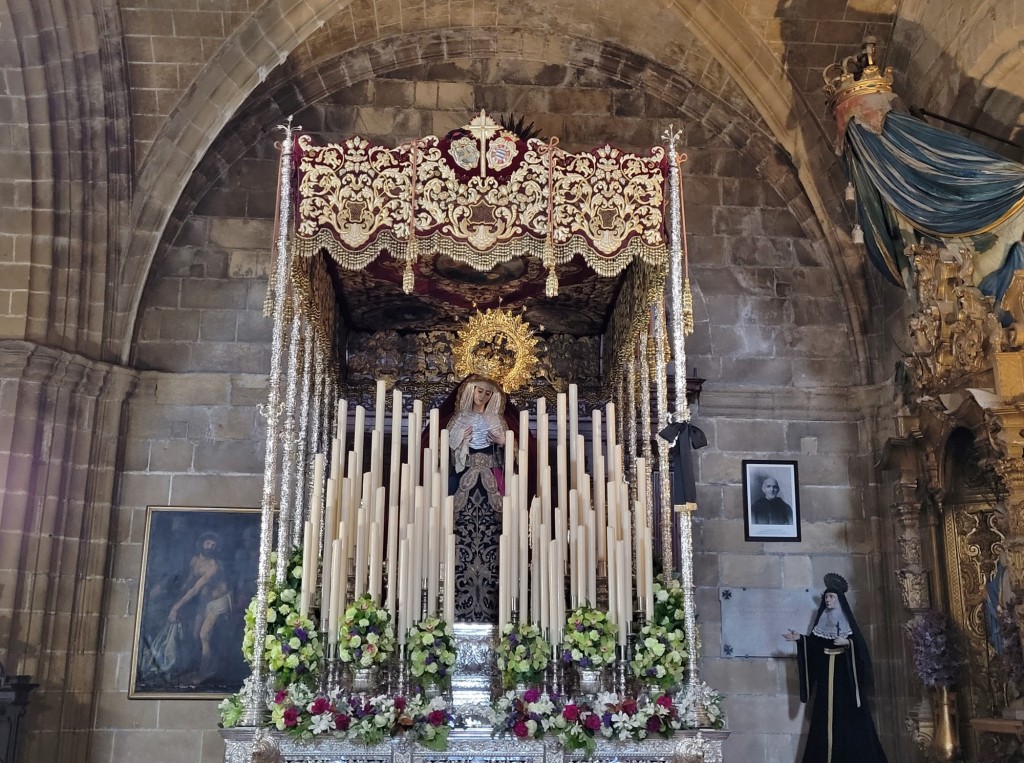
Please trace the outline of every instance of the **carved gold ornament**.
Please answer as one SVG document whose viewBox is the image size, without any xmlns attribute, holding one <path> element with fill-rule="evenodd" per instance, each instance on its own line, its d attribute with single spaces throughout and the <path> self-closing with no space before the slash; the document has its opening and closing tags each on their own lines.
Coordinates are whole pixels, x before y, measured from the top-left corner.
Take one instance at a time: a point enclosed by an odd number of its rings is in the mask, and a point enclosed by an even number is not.
<svg viewBox="0 0 1024 763">
<path fill-rule="evenodd" d="M 528 325 L 521 317 L 500 309 L 491 309 L 473 316 L 459 335 L 453 348 L 454 366 L 457 377 L 461 379 L 474 374 L 487 377 L 499 383 L 506 393 L 512 393 L 527 383 L 535 373 L 537 362 L 537 339 Z"/>
</svg>

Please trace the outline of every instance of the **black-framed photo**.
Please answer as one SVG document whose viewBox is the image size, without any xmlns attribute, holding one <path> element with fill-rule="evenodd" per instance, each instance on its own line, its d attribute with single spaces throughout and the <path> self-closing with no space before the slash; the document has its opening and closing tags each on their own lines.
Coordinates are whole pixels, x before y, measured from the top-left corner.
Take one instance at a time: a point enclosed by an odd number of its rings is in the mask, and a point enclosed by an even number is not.
<svg viewBox="0 0 1024 763">
<path fill-rule="evenodd" d="M 245 609 L 255 593 L 259 551 L 261 513 L 259 509 L 233 508 L 148 506 L 136 619 L 129 698 L 192 698 L 213 699 L 237 692 L 250 671 L 241 654 Z"/>
<path fill-rule="evenodd" d="M 742 460 L 745 537 L 747 541 L 800 541 L 801 537 L 797 462 L 790 460 Z"/>
</svg>

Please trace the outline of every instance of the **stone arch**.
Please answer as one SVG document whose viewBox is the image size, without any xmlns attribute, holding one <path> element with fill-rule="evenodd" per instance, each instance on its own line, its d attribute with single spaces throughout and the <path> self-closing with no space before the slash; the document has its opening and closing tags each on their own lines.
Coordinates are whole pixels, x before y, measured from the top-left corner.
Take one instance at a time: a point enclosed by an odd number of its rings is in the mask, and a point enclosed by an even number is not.
<svg viewBox="0 0 1024 763">
<path fill-rule="evenodd" d="M 26 339 L 102 358 L 108 308 L 117 282 L 108 277 L 114 254 L 114 237 L 128 195 L 130 159 L 128 145 L 128 95 L 116 5 L 108 0 L 96 3 L 93 16 L 84 16 L 63 3 L 16 0 L 9 8 L 24 71 L 39 71 L 40 80 L 31 84 L 31 97 L 25 99 L 30 161 L 31 264 L 28 285 L 32 295 L 27 304 Z"/>
<path fill-rule="evenodd" d="M 143 168 L 135 211 L 126 242 L 130 257 L 122 273 L 123 299 L 119 302 L 121 335 L 120 357 L 126 357 L 131 345 L 130 326 L 134 323 L 146 275 L 167 221 L 189 177 L 223 126 L 228 123 L 259 80 L 327 20 L 352 5 L 313 2 L 287 10 L 273 0 L 260 8 L 250 21 L 237 30 L 202 73 L 186 99 L 165 126 Z M 761 112 L 776 139 L 788 153 L 809 203 L 801 224 L 819 229 L 834 258 L 839 288 L 850 311 L 849 319 L 859 361 L 866 359 L 860 305 L 866 303 L 864 285 L 850 276 L 860 268 L 860 255 L 847 245 L 839 226 L 843 213 L 839 204 L 841 183 L 821 125 L 809 116 L 809 111 L 769 48 L 755 34 L 732 3 L 718 4 L 714 13 L 697 0 L 679 0 L 669 8 L 681 24 L 712 50 L 726 71 Z M 857 363 L 863 376 L 864 362 Z"/>
</svg>

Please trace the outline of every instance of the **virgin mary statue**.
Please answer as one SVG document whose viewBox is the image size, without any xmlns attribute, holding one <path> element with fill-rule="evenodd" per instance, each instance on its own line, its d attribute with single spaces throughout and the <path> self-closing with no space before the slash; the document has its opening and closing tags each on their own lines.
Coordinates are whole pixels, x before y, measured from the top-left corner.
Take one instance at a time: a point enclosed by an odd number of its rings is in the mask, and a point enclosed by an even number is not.
<svg viewBox="0 0 1024 763">
<path fill-rule="evenodd" d="M 504 476 L 502 472 L 507 425 L 503 415 L 507 398 L 495 381 L 478 376 L 470 376 L 457 389 L 454 414 L 448 422 L 451 472 L 448 491 L 454 496 L 456 550 L 456 620 L 463 622 L 495 622 L 497 617 L 498 543 L 502 524 L 501 517 Z"/>
</svg>

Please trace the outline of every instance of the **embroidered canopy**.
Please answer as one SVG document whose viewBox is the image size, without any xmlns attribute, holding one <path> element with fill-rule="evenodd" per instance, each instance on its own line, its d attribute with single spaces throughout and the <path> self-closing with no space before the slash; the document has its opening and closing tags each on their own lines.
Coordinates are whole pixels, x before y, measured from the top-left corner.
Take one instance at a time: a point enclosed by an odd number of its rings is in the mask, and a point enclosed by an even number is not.
<svg viewBox="0 0 1024 763">
<path fill-rule="evenodd" d="M 635 260 L 660 269 L 667 260 L 663 206 L 667 164 L 663 148 L 652 148 L 649 157 L 628 153 L 607 145 L 590 152 L 571 154 L 558 148 L 557 141 L 523 140 L 482 113 L 471 122 L 441 138 L 430 136 L 393 148 L 376 146 L 357 136 L 336 144 L 320 145 L 308 134 L 297 138 L 294 161 L 297 172 L 295 250 L 306 257 L 324 249 L 345 270 L 363 270 L 384 253 L 405 263 L 405 291 L 412 291 L 413 266 L 421 252 L 441 254 L 485 272 L 520 255 L 540 259 L 549 272 L 549 297 L 555 268 L 579 257 L 599 276 L 614 276 Z"/>
</svg>

